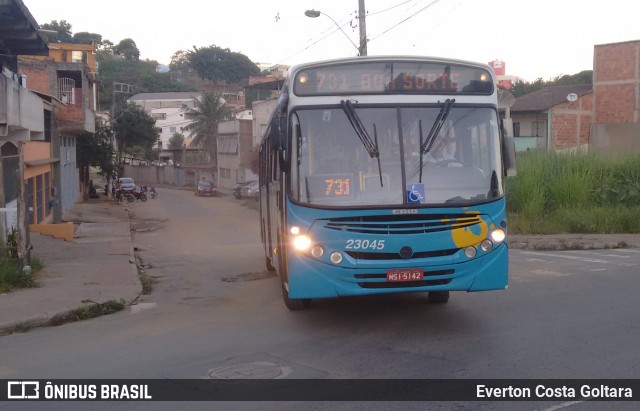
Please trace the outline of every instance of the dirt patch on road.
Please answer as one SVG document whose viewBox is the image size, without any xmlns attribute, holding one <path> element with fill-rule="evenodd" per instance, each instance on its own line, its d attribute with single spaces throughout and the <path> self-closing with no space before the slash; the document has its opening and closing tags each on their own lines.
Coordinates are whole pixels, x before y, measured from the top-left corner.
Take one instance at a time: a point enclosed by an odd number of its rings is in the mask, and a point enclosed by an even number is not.
<svg viewBox="0 0 640 411">
<path fill-rule="evenodd" d="M 275 272 L 264 271 L 260 272 L 253 272 L 238 274 L 233 276 L 223 277 L 221 280 L 225 282 L 252 281 L 265 279 L 275 277 L 278 275 Z"/>
</svg>

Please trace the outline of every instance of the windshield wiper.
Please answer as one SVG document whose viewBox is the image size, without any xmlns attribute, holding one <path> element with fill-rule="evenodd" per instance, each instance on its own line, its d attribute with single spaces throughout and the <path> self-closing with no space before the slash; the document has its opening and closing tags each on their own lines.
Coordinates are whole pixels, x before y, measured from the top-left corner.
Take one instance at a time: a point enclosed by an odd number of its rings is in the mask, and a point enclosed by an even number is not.
<svg viewBox="0 0 640 411">
<path fill-rule="evenodd" d="M 423 167 L 423 156 L 431 150 L 436 137 L 440 131 L 449 114 L 456 99 L 446 99 L 426 139 L 423 141 L 422 121 L 419 122 L 420 142 L 420 160 L 419 181 L 421 183 Z"/>
<path fill-rule="evenodd" d="M 378 163 L 380 182 L 382 188 L 383 186 L 383 181 L 381 169 L 380 156 L 378 144 L 376 127 L 374 123 L 374 139 L 373 141 L 356 112 L 350 100 L 341 100 L 341 105 L 355 132 L 370 156 L 370 158 L 376 157 Z"/>
</svg>

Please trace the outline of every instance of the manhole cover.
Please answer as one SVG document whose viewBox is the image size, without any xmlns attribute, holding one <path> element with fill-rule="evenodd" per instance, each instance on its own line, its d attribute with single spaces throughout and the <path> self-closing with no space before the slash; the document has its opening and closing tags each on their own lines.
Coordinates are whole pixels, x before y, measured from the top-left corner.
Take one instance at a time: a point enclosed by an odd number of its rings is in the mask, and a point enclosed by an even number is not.
<svg viewBox="0 0 640 411">
<path fill-rule="evenodd" d="M 265 362 L 257 362 L 255 363 L 248 363 L 219 367 L 213 369 L 209 372 L 209 376 L 214 379 L 273 379 L 281 376 L 285 373 L 285 369 L 277 364 Z"/>
</svg>

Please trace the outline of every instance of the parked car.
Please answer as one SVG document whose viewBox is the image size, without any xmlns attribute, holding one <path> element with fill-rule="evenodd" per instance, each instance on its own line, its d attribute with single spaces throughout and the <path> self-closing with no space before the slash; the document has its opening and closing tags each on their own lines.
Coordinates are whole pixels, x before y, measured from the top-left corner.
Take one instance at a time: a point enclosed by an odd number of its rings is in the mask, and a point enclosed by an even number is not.
<svg viewBox="0 0 640 411">
<path fill-rule="evenodd" d="M 233 194 L 236 199 L 240 199 L 242 196 L 241 189 L 246 186 L 250 184 L 256 182 L 253 180 L 249 180 L 251 181 L 241 182 L 235 185 L 233 189 Z"/>
<path fill-rule="evenodd" d="M 133 178 L 123 177 L 119 178 L 120 188 L 123 191 L 130 191 L 135 189 L 136 185 Z"/>
<path fill-rule="evenodd" d="M 216 192 L 216 188 L 212 183 L 212 182 L 206 180 L 202 180 L 198 182 L 195 193 L 196 196 L 215 196 Z"/>
<path fill-rule="evenodd" d="M 253 181 L 248 184 L 242 187 L 240 191 L 241 195 L 241 197 L 250 198 L 257 198 L 259 194 L 259 185 L 257 181 Z"/>
</svg>

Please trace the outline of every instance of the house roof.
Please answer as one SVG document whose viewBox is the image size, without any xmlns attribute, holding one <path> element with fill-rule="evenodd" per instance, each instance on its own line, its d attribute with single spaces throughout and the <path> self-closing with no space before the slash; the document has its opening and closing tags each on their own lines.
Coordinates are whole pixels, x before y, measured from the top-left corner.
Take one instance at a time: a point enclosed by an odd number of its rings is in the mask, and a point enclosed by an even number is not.
<svg viewBox="0 0 640 411">
<path fill-rule="evenodd" d="M 202 92 L 160 92 L 158 93 L 140 93 L 133 96 L 127 99 L 131 101 L 168 100 L 185 100 L 189 99 L 200 98 Z"/>
<path fill-rule="evenodd" d="M 515 102 L 511 108 L 511 112 L 536 111 L 543 111 L 559 104 L 567 102 L 567 96 L 573 92 L 579 97 L 592 92 L 592 84 L 583 84 L 581 85 L 551 86 L 517 97 Z"/>
<path fill-rule="evenodd" d="M 48 47 L 46 42 L 39 32 L 39 25 L 21 0 L 0 0 L 0 53 L 4 54 L 19 55 L 48 55 Z"/>
</svg>

